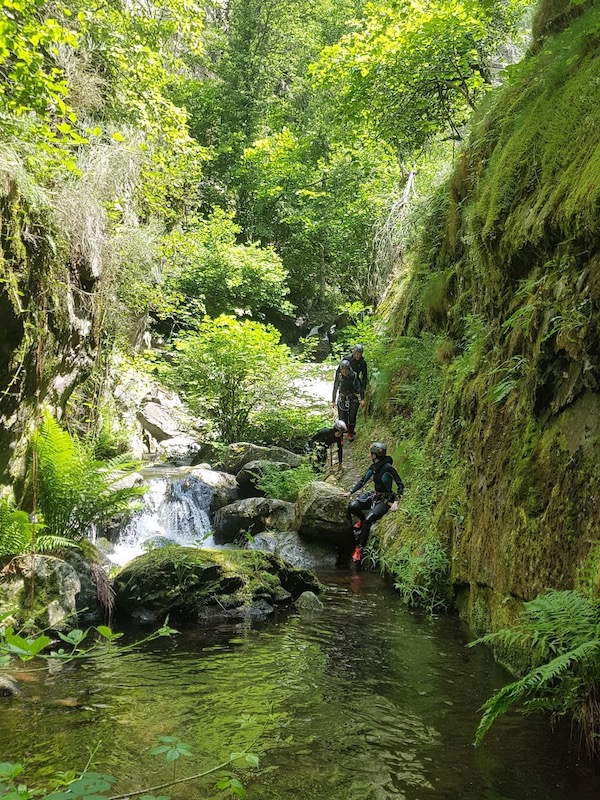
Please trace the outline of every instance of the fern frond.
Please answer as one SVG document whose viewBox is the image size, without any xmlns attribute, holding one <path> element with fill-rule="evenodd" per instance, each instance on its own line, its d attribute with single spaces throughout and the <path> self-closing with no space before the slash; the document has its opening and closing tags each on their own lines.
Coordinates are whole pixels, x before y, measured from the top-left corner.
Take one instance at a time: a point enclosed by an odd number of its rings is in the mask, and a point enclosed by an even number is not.
<svg viewBox="0 0 600 800">
<path fill-rule="evenodd" d="M 483 715 L 476 733 L 475 744 L 479 745 L 495 720 L 516 702 L 540 692 L 553 682 L 559 679 L 575 665 L 581 664 L 593 657 L 597 657 L 600 652 L 600 638 L 583 643 L 573 650 L 558 656 L 548 663 L 536 668 L 519 680 L 505 686 L 482 706 Z"/>
</svg>

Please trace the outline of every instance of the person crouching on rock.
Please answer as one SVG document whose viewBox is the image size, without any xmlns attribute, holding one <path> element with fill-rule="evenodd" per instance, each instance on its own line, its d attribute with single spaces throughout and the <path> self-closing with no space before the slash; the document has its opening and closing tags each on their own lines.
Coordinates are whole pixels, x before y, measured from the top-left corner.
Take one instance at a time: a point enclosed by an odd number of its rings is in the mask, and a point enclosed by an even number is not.
<svg viewBox="0 0 600 800">
<path fill-rule="evenodd" d="M 360 563 L 373 523 L 379 520 L 389 511 L 397 511 L 398 503 L 398 498 L 402 496 L 404 485 L 401 478 L 393 465 L 393 459 L 386 455 L 387 448 L 385 444 L 374 442 L 370 447 L 371 465 L 362 477 L 345 496 L 350 496 L 359 490 L 372 478 L 374 482 L 374 491 L 361 494 L 348 505 L 348 513 L 359 518 L 353 527 L 356 545 L 352 557 L 353 562 Z M 393 491 L 394 481 L 397 487 L 397 496 Z"/>
<path fill-rule="evenodd" d="M 332 427 L 326 427 L 320 430 L 308 439 L 306 450 L 312 453 L 312 457 L 313 465 L 321 469 L 325 467 L 327 459 L 327 453 L 329 449 L 331 462 L 331 445 L 337 444 L 338 469 L 342 469 L 344 435 L 347 430 L 347 424 L 342 420 L 337 420 Z"/>
</svg>

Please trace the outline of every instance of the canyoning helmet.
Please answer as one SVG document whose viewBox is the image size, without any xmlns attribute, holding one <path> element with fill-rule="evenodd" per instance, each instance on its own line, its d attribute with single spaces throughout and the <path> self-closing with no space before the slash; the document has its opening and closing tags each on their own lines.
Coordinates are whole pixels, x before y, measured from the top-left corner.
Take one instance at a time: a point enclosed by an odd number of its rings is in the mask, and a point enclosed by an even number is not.
<svg viewBox="0 0 600 800">
<path fill-rule="evenodd" d="M 362 344 L 355 344 L 352 348 L 352 353 L 358 352 L 358 353 L 362 355 L 364 351 L 364 348 Z"/>
<path fill-rule="evenodd" d="M 346 423 L 342 420 L 336 420 L 333 427 L 343 433 L 347 433 L 347 427 Z"/>
<path fill-rule="evenodd" d="M 339 366 L 341 370 L 346 369 L 351 370 L 351 365 L 349 360 L 348 359 L 344 359 L 340 362 Z"/>
<path fill-rule="evenodd" d="M 378 458 L 380 458 L 386 455 L 387 447 L 386 445 L 380 442 L 375 442 L 370 445 L 370 453 L 374 455 Z"/>
</svg>

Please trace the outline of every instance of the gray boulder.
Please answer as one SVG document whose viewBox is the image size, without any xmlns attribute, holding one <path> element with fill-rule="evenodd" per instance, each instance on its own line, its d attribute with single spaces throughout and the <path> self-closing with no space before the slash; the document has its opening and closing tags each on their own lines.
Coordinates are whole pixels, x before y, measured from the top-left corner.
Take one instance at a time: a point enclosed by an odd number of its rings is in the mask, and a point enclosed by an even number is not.
<svg viewBox="0 0 600 800">
<path fill-rule="evenodd" d="M 195 457 L 199 455 L 202 449 L 202 444 L 193 438 L 185 435 L 182 434 L 160 441 L 157 446 L 156 451 L 157 455 L 178 466 L 191 464 Z"/>
<path fill-rule="evenodd" d="M 280 447 L 264 447 L 250 443 L 240 442 L 230 444 L 227 451 L 224 462 L 224 467 L 226 471 L 233 474 L 237 474 L 249 461 L 267 461 L 282 462 L 291 467 L 299 467 L 303 460 L 303 457 L 284 448 Z"/>
<path fill-rule="evenodd" d="M 174 413 L 159 402 L 153 401 L 144 404 L 142 408 L 137 412 L 137 418 L 142 427 L 146 431 L 158 442 L 181 435 L 181 433 L 177 419 Z"/>
<path fill-rule="evenodd" d="M 239 487 L 235 476 L 228 473 L 209 469 L 202 466 L 190 468 L 189 474 L 197 478 L 210 487 L 213 491 L 213 495 L 210 508 L 213 513 L 221 508 L 234 502 L 239 499 L 240 495 Z"/>
<path fill-rule="evenodd" d="M 309 616 L 314 614 L 321 613 L 324 609 L 324 605 L 320 599 L 311 591 L 306 591 L 301 594 L 295 602 L 296 608 L 300 611 L 302 615 L 307 615 Z"/>
<path fill-rule="evenodd" d="M 248 546 L 250 549 L 273 553 L 292 566 L 308 569 L 315 569 L 334 568 L 337 562 L 337 553 L 333 545 L 322 545 L 316 542 L 302 539 L 296 531 L 266 531 L 255 536 Z"/>
<path fill-rule="evenodd" d="M 124 567 L 117 575 L 114 582 L 117 606 L 122 613 L 139 620 L 157 621 L 171 614 L 171 619 L 192 622 L 210 621 L 213 616 L 217 619 L 248 617 L 252 619 L 263 618 L 271 613 L 276 606 L 288 605 L 304 591 L 319 592 L 322 588 L 315 576 L 309 572 L 291 567 L 273 555 L 243 550 L 213 550 L 181 547 L 177 548 L 160 548 L 138 557 Z"/>
<path fill-rule="evenodd" d="M 220 509 L 215 515 L 213 523 L 214 537 L 216 543 L 226 543 L 235 541 L 243 530 L 254 535 L 267 529 L 284 530 L 294 526 L 295 512 L 294 505 L 285 501 L 254 497 L 237 501 Z"/>
<path fill-rule="evenodd" d="M 301 488 L 296 503 L 296 515 L 299 534 L 323 542 L 327 542 L 342 546 L 350 546 L 352 542 L 352 532 L 347 511 L 349 500 L 341 490 L 322 481 L 315 481 Z"/>
</svg>

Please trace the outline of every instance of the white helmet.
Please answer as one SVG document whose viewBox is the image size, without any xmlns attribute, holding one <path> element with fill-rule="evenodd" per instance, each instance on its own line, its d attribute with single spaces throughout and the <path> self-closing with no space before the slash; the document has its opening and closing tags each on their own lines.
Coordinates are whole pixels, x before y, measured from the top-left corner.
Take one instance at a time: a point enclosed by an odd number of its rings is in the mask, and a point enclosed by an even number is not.
<svg viewBox="0 0 600 800">
<path fill-rule="evenodd" d="M 334 425 L 335 428 L 343 433 L 347 432 L 347 427 L 346 423 L 342 420 L 337 419 Z"/>
</svg>

